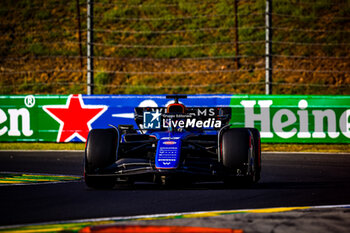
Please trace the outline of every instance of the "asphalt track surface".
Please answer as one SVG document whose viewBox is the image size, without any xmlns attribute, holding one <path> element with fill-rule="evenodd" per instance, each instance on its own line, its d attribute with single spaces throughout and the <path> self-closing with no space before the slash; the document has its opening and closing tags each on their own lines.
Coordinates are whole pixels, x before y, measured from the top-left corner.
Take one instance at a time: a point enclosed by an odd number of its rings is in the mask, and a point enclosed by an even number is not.
<svg viewBox="0 0 350 233">
<path fill-rule="evenodd" d="M 146 183 L 138 183 L 131 187 L 124 187 L 111 190 L 94 190 L 87 188 L 82 181 L 69 182 L 65 183 L 27 185 L 12 185 L 0 186 L 0 226 L 93 218 L 142 215 L 183 212 L 281 207 L 350 204 L 350 154 L 340 154 L 264 153 L 262 157 L 262 178 L 259 183 L 249 188 L 229 188 L 220 183 L 199 183 L 189 187 L 177 188 L 166 188 Z M 83 152 L 14 152 L 0 151 L 0 172 L 15 172 L 70 175 L 82 176 L 82 168 Z"/>
</svg>

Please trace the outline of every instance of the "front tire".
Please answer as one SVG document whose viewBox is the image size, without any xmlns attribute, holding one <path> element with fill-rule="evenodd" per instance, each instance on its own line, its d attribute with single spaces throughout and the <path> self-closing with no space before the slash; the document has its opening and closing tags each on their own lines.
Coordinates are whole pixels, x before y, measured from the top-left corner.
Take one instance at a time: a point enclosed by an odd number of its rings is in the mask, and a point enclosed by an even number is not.
<svg viewBox="0 0 350 233">
<path fill-rule="evenodd" d="M 117 130 L 113 128 L 108 129 L 94 129 L 90 131 L 88 137 L 85 150 L 84 167 L 84 174 L 85 182 L 88 187 L 95 188 L 112 188 L 115 184 L 115 177 L 103 176 L 99 176 L 99 171 L 111 165 L 116 161 L 117 149 L 119 139 Z"/>
<path fill-rule="evenodd" d="M 255 143 L 253 133 L 247 128 L 232 128 L 226 130 L 222 133 L 220 146 L 221 152 L 222 163 L 228 174 L 224 179 L 225 183 L 232 185 L 239 184 L 249 185 L 257 181 L 256 159 L 254 147 Z"/>
<path fill-rule="evenodd" d="M 255 168 L 255 182 L 257 182 L 260 180 L 261 176 L 261 144 L 260 131 L 255 128 L 249 128 L 253 136 L 254 142 L 253 146 L 254 152 L 254 158 L 255 164 L 254 162 Z"/>
</svg>

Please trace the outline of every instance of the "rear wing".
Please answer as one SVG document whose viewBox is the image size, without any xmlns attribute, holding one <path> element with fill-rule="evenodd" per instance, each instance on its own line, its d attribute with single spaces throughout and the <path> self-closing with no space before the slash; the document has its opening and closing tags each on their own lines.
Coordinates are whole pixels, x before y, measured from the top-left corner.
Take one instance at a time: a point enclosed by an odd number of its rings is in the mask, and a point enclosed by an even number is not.
<svg viewBox="0 0 350 233">
<path fill-rule="evenodd" d="M 166 107 L 138 107 L 134 109 L 135 113 L 135 121 L 138 126 L 142 125 L 144 129 L 159 129 L 157 130 L 167 129 L 170 127 L 191 128 L 218 129 L 230 123 L 232 111 L 230 107 L 192 107 L 186 108 L 184 113 L 175 113 L 177 112 L 168 113 Z"/>
</svg>

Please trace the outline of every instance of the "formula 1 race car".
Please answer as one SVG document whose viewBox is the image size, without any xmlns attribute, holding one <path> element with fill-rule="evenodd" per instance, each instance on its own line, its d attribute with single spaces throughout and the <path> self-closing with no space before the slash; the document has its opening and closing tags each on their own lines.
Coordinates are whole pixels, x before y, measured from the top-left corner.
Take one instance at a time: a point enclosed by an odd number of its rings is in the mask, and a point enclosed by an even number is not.
<svg viewBox="0 0 350 233">
<path fill-rule="evenodd" d="M 165 98 L 174 98 L 174 102 L 165 107 L 135 107 L 135 122 L 140 127 L 136 128 L 132 125 L 119 125 L 106 129 L 92 129 L 89 133 L 85 149 L 84 168 L 84 175 L 86 186 L 93 188 L 111 188 L 118 183 L 131 184 L 136 181 L 148 181 L 162 184 L 183 183 L 202 181 L 223 181 L 230 184 L 238 183 L 251 184 L 256 182 L 260 179 L 261 165 L 260 134 L 256 128 L 234 128 L 229 123 L 231 119 L 231 107 L 187 107 L 179 102 L 179 98 L 188 98 L 184 95 L 170 95 Z"/>
</svg>

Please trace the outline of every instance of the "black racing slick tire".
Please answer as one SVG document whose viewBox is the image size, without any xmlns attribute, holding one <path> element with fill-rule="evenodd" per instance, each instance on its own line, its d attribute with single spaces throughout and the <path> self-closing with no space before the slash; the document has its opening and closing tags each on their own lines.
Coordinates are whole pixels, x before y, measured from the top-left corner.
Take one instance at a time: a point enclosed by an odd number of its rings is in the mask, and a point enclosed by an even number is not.
<svg viewBox="0 0 350 233">
<path fill-rule="evenodd" d="M 118 146 L 119 138 L 117 130 L 113 128 L 107 129 L 94 129 L 90 131 L 88 137 L 85 150 L 84 169 L 84 174 L 85 182 L 88 187 L 99 189 L 100 188 L 112 188 L 115 184 L 115 177 L 103 176 L 99 176 L 99 171 L 113 164 L 116 160 L 117 146 Z"/>
<path fill-rule="evenodd" d="M 253 134 L 249 129 L 245 128 L 232 128 L 226 130 L 222 133 L 221 140 L 221 153 L 222 163 L 226 169 L 230 171 L 230 175 L 226 176 L 224 181 L 228 184 L 244 183 L 245 185 L 249 185 L 255 182 L 255 172 L 253 167 L 254 165 L 250 164 L 252 160 L 252 151 L 253 143 Z"/>
<path fill-rule="evenodd" d="M 224 131 L 221 139 L 221 145 L 222 161 L 223 165 L 227 168 L 234 169 L 238 169 L 242 167 L 247 163 L 247 159 L 249 147 L 249 135 L 250 135 L 248 130 L 243 128 L 232 128 Z"/>
<path fill-rule="evenodd" d="M 253 142 L 254 151 L 255 169 L 255 179 L 254 177 L 255 182 L 258 182 L 260 180 L 261 176 L 261 142 L 260 133 L 258 129 L 254 128 L 249 128 L 249 129 L 253 135 L 254 143 Z"/>
</svg>

